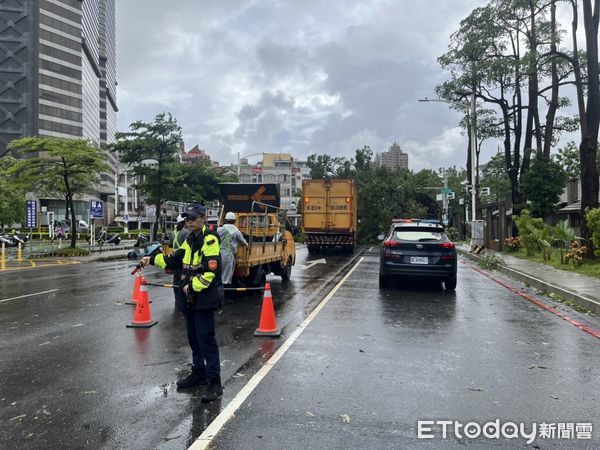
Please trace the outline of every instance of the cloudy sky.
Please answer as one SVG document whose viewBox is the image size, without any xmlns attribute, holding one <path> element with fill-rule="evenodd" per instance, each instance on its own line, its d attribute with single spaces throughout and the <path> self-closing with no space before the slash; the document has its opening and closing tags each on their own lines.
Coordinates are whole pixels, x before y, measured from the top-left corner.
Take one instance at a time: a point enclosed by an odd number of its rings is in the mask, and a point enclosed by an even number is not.
<svg viewBox="0 0 600 450">
<path fill-rule="evenodd" d="M 238 151 L 242 156 L 264 152 L 289 152 L 301 160 L 314 153 L 353 157 L 355 149 L 368 145 L 376 152 L 384 151 L 396 140 L 409 155 L 409 166 L 414 170 L 454 165 L 465 167 L 467 139 L 458 127 L 460 115 L 441 103 L 420 103 L 417 99 L 434 96 L 434 87 L 446 78 L 436 59 L 446 50 L 450 35 L 473 8 L 486 2 L 473 0 L 184 0 L 167 3 L 162 0 L 117 0 L 117 10 L 119 130 L 124 130 L 135 120 L 151 121 L 161 111 L 171 112 L 182 126 L 187 150 L 197 144 L 223 165 L 237 161 Z"/>
</svg>

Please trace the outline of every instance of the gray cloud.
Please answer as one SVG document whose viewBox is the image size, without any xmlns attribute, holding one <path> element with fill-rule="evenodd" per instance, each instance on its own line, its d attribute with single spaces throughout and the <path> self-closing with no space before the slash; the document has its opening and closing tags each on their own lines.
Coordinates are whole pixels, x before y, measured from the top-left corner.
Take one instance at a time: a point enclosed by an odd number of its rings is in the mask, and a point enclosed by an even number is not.
<svg viewBox="0 0 600 450">
<path fill-rule="evenodd" d="M 456 128 L 461 116 L 440 103 L 418 103 L 419 98 L 434 96 L 433 89 L 445 76 L 435 59 L 446 50 L 449 36 L 472 8 L 484 2 L 468 0 L 439 1 L 377 0 L 366 1 L 330 0 L 212 1 L 179 0 L 168 9 L 158 0 L 128 0 L 117 3 L 118 28 L 119 128 L 124 129 L 135 120 L 150 120 L 159 112 L 170 111 L 182 125 L 187 148 L 198 145 L 223 164 L 234 162 L 238 153 L 245 154 L 267 151 L 289 151 L 302 158 L 313 152 L 352 157 L 355 149 L 369 144 L 374 151 L 384 150 L 396 140 L 409 154 L 412 169 L 450 165 L 465 166 L 466 139 Z"/>
</svg>

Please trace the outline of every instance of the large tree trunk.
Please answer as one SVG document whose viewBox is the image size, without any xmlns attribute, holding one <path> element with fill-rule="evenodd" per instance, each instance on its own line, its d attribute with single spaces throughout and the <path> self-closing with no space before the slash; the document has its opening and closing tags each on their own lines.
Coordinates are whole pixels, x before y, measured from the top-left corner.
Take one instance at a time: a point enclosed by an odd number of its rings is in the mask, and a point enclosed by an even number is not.
<svg viewBox="0 0 600 450">
<path fill-rule="evenodd" d="M 541 148 L 539 120 L 538 101 L 538 72 L 536 59 L 530 56 L 527 73 L 528 81 L 528 103 L 523 154 L 523 161 L 521 167 L 521 174 L 526 173 L 529 169 L 531 159 L 531 155 L 534 148 L 533 143 L 534 133 L 536 140 L 536 145 L 535 149 Z M 535 8 L 533 2 L 529 0 L 530 16 L 530 22 L 528 39 L 529 45 L 529 50 L 532 55 L 537 55 L 537 40 L 535 16 Z"/>
<path fill-rule="evenodd" d="M 551 96 L 546 117 L 543 147 L 543 154 L 544 158 L 549 159 L 551 150 L 553 134 L 553 130 L 556 113 L 558 106 L 559 83 L 556 58 L 553 57 L 551 65 Z M 551 4 L 551 53 L 555 54 L 557 50 L 556 39 L 557 39 L 556 10 L 556 2 L 553 0 Z"/>
<path fill-rule="evenodd" d="M 64 181 L 66 189 L 66 200 L 70 210 L 70 224 L 71 222 L 70 229 L 71 233 L 70 240 L 70 248 L 76 248 L 77 234 L 76 220 L 74 208 L 73 194 L 70 187 L 68 176 L 64 176 Z"/>
<path fill-rule="evenodd" d="M 600 6 L 600 0 L 594 0 L 594 6 L 592 10 L 592 0 L 582 0 L 586 43 L 586 63 L 588 75 L 588 95 L 582 129 L 582 140 L 580 146 L 581 180 L 582 187 L 581 210 L 582 221 L 581 236 L 589 240 L 591 234 L 585 216 L 586 208 L 598 208 L 598 199 L 599 185 L 598 172 L 596 164 L 596 157 L 598 141 L 598 130 L 600 122 L 600 87 L 598 63 L 598 17 Z M 591 247 L 588 256 L 593 255 Z"/>
</svg>

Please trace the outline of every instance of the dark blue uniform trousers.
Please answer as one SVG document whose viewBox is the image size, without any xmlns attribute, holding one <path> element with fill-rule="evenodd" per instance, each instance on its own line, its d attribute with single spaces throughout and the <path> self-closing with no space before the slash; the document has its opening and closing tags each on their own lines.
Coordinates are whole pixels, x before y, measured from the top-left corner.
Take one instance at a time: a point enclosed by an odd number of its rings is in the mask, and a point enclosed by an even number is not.
<svg viewBox="0 0 600 450">
<path fill-rule="evenodd" d="M 215 323 L 214 312 L 210 310 L 194 310 L 179 302 L 180 308 L 184 314 L 187 330 L 187 335 L 189 344 L 192 350 L 193 358 L 193 372 L 206 376 L 209 381 L 220 381 L 220 362 L 219 351 L 215 334 Z"/>
</svg>

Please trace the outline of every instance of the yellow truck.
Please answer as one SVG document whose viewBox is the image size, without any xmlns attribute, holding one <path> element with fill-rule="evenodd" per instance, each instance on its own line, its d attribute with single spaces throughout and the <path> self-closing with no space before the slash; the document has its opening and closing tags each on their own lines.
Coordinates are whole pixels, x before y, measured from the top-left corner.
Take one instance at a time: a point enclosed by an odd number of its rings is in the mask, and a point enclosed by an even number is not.
<svg viewBox="0 0 600 450">
<path fill-rule="evenodd" d="M 272 273 L 281 277 L 284 281 L 290 279 L 291 271 L 296 259 L 295 244 L 291 226 L 287 219 L 286 211 L 280 208 L 279 184 L 270 183 L 220 183 L 219 187 L 223 202 L 219 223 L 223 223 L 225 214 L 230 211 L 236 213 L 236 226 L 242 233 L 248 242 L 248 247 L 238 245 L 235 263 L 235 269 L 232 282 L 233 286 L 264 286 L 267 275 Z"/>
<path fill-rule="evenodd" d="M 350 253 L 354 251 L 357 236 L 357 195 L 354 180 L 348 179 L 313 179 L 303 181 L 302 190 L 302 231 L 305 237 L 305 243 L 310 253 L 314 253 L 328 248 L 339 247 Z"/>
</svg>

